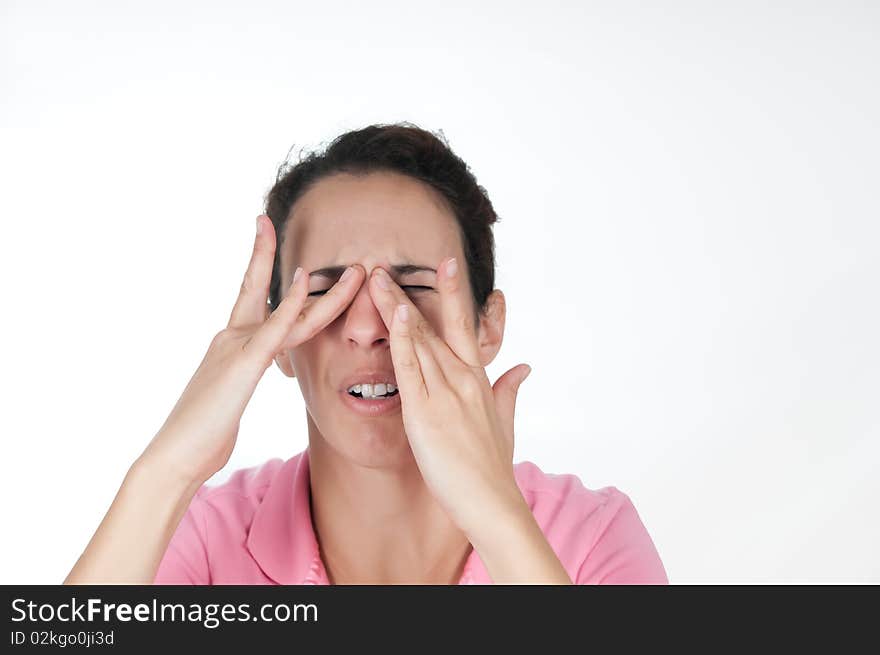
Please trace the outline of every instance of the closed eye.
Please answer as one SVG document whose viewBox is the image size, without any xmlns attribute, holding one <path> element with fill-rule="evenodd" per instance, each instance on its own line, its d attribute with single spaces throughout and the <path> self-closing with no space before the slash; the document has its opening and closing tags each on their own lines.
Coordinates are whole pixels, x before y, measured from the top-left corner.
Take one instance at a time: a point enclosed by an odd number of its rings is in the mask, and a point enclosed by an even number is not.
<svg viewBox="0 0 880 655">
<path fill-rule="evenodd" d="M 432 287 L 424 285 L 401 285 L 401 289 L 411 289 L 415 291 L 433 291 L 436 290 Z M 323 290 L 311 292 L 307 296 L 317 296 L 324 295 L 329 289 L 327 290 Z"/>
</svg>

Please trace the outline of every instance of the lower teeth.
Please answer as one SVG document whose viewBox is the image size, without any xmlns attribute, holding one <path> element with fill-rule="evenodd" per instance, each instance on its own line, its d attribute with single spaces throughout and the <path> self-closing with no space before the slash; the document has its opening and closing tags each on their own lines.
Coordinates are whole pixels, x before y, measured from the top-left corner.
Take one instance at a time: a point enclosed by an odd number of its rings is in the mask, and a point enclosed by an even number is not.
<svg viewBox="0 0 880 655">
<path fill-rule="evenodd" d="M 384 395 L 376 396 L 364 396 L 360 393 L 355 392 L 350 394 L 356 398 L 367 399 L 373 399 L 390 398 L 398 392 L 396 391 L 390 392 Z"/>
</svg>

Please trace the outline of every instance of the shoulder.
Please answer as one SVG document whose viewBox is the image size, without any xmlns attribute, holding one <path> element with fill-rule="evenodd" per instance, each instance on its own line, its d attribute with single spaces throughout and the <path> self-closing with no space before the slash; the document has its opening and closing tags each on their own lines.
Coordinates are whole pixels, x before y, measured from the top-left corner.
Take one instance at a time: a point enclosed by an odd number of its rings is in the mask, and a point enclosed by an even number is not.
<svg viewBox="0 0 880 655">
<path fill-rule="evenodd" d="M 223 499 L 231 495 L 236 495 L 246 497 L 255 497 L 264 493 L 284 464 L 284 460 L 280 458 L 272 458 L 259 465 L 239 469 L 230 474 L 226 481 L 218 484 L 204 484 L 197 493 L 201 500 L 208 502 L 223 502 Z"/>
<path fill-rule="evenodd" d="M 546 473 L 533 463 L 526 461 L 515 465 L 516 479 L 522 493 L 545 536 L 576 583 L 613 582 L 628 580 L 652 584 L 666 583 L 666 575 L 654 545 L 630 497 L 614 485 L 590 490 L 577 475 Z"/>
<path fill-rule="evenodd" d="M 542 528 L 546 527 L 555 530 L 577 527 L 584 528 L 584 521 L 591 520 L 597 528 L 603 517 L 614 516 L 625 504 L 631 504 L 629 497 L 613 485 L 593 490 L 586 487 L 578 476 L 571 474 L 547 473 L 532 462 L 524 461 L 515 465 L 515 476 L 520 489 Z"/>
<path fill-rule="evenodd" d="M 204 484 L 198 489 L 170 540 L 154 579 L 155 584 L 211 584 L 232 570 L 238 574 L 252 569 L 249 555 L 244 547 L 248 532 L 261 503 L 284 466 L 284 459 L 274 458 L 256 466 L 236 470 L 221 484 Z M 255 572 L 253 579 L 259 579 Z"/>
<path fill-rule="evenodd" d="M 286 462 L 280 458 L 273 458 L 258 465 L 235 470 L 224 482 L 217 484 L 205 484 L 195 493 L 190 508 L 202 512 L 229 514 L 244 512 L 250 514 L 259 506 L 268 490 Z M 299 459 L 299 455 L 292 459 Z"/>
</svg>

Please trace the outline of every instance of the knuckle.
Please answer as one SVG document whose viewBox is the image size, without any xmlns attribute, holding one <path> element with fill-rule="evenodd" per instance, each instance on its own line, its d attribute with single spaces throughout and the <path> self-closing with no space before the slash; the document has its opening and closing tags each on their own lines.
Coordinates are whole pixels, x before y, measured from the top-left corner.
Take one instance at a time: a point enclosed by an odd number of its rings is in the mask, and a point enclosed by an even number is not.
<svg viewBox="0 0 880 655">
<path fill-rule="evenodd" d="M 461 332 L 468 334 L 473 333 L 473 323 L 471 317 L 466 314 L 458 314 L 454 319 L 454 324 L 457 329 Z"/>
<path fill-rule="evenodd" d="M 269 320 L 279 320 L 279 318 L 273 318 L 291 314 L 295 311 L 302 312 L 305 305 L 304 299 L 291 294 L 287 294 L 278 304 L 275 310 L 270 313 Z"/>
<path fill-rule="evenodd" d="M 278 326 L 283 324 L 289 326 L 300 321 L 306 312 L 302 307 L 297 308 L 294 303 L 289 302 L 289 298 L 284 300 L 276 311 L 272 313 L 266 321 L 270 331 L 276 330 Z"/>
<path fill-rule="evenodd" d="M 301 326 L 307 326 L 309 323 L 309 313 L 305 309 L 301 309 L 297 314 L 293 322 L 294 325 Z"/>
<path fill-rule="evenodd" d="M 253 256 L 254 259 L 266 256 L 266 254 L 274 253 L 274 245 L 268 242 L 264 239 L 255 239 L 254 243 Z"/>
<path fill-rule="evenodd" d="M 433 334 L 433 330 L 426 320 L 420 320 L 415 323 L 413 331 L 413 337 L 420 342 L 426 342 Z"/>
<path fill-rule="evenodd" d="M 404 369 L 409 370 L 414 370 L 418 367 L 418 363 L 415 357 L 409 356 L 406 356 L 399 358 L 399 366 Z"/>
<path fill-rule="evenodd" d="M 304 335 L 308 335 L 312 327 L 312 320 L 308 311 L 304 309 L 300 309 L 295 315 L 287 320 L 286 330 L 288 334 L 293 333 L 300 336 Z"/>
<path fill-rule="evenodd" d="M 456 387 L 468 397 L 473 397 L 480 393 L 482 386 L 477 378 L 469 372 L 463 376 L 456 382 Z"/>
<path fill-rule="evenodd" d="M 243 278 L 241 285 L 241 292 L 245 294 L 249 293 L 254 290 L 255 286 L 252 269 L 248 269 Z"/>
</svg>

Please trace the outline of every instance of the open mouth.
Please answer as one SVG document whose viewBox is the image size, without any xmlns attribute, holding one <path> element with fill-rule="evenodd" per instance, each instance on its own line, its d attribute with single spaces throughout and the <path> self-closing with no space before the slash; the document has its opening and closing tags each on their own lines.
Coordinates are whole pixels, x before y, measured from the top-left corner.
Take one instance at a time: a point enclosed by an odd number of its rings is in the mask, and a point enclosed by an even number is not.
<svg viewBox="0 0 880 655">
<path fill-rule="evenodd" d="M 365 398 L 374 400 L 393 397 L 399 393 L 397 390 L 390 392 L 386 392 L 386 394 L 379 396 L 365 396 L 360 392 L 350 391 L 348 394 L 356 398 Z"/>
<path fill-rule="evenodd" d="M 399 415 L 402 410 L 401 397 L 392 371 L 388 370 L 363 371 L 352 374 L 344 383 L 339 392 L 344 406 L 359 416 L 369 418 L 377 418 L 383 416 Z"/>
<path fill-rule="evenodd" d="M 351 385 L 347 390 L 349 396 L 363 400 L 381 400 L 385 398 L 394 398 L 397 394 L 397 385 L 393 382 L 361 382 Z"/>
</svg>

